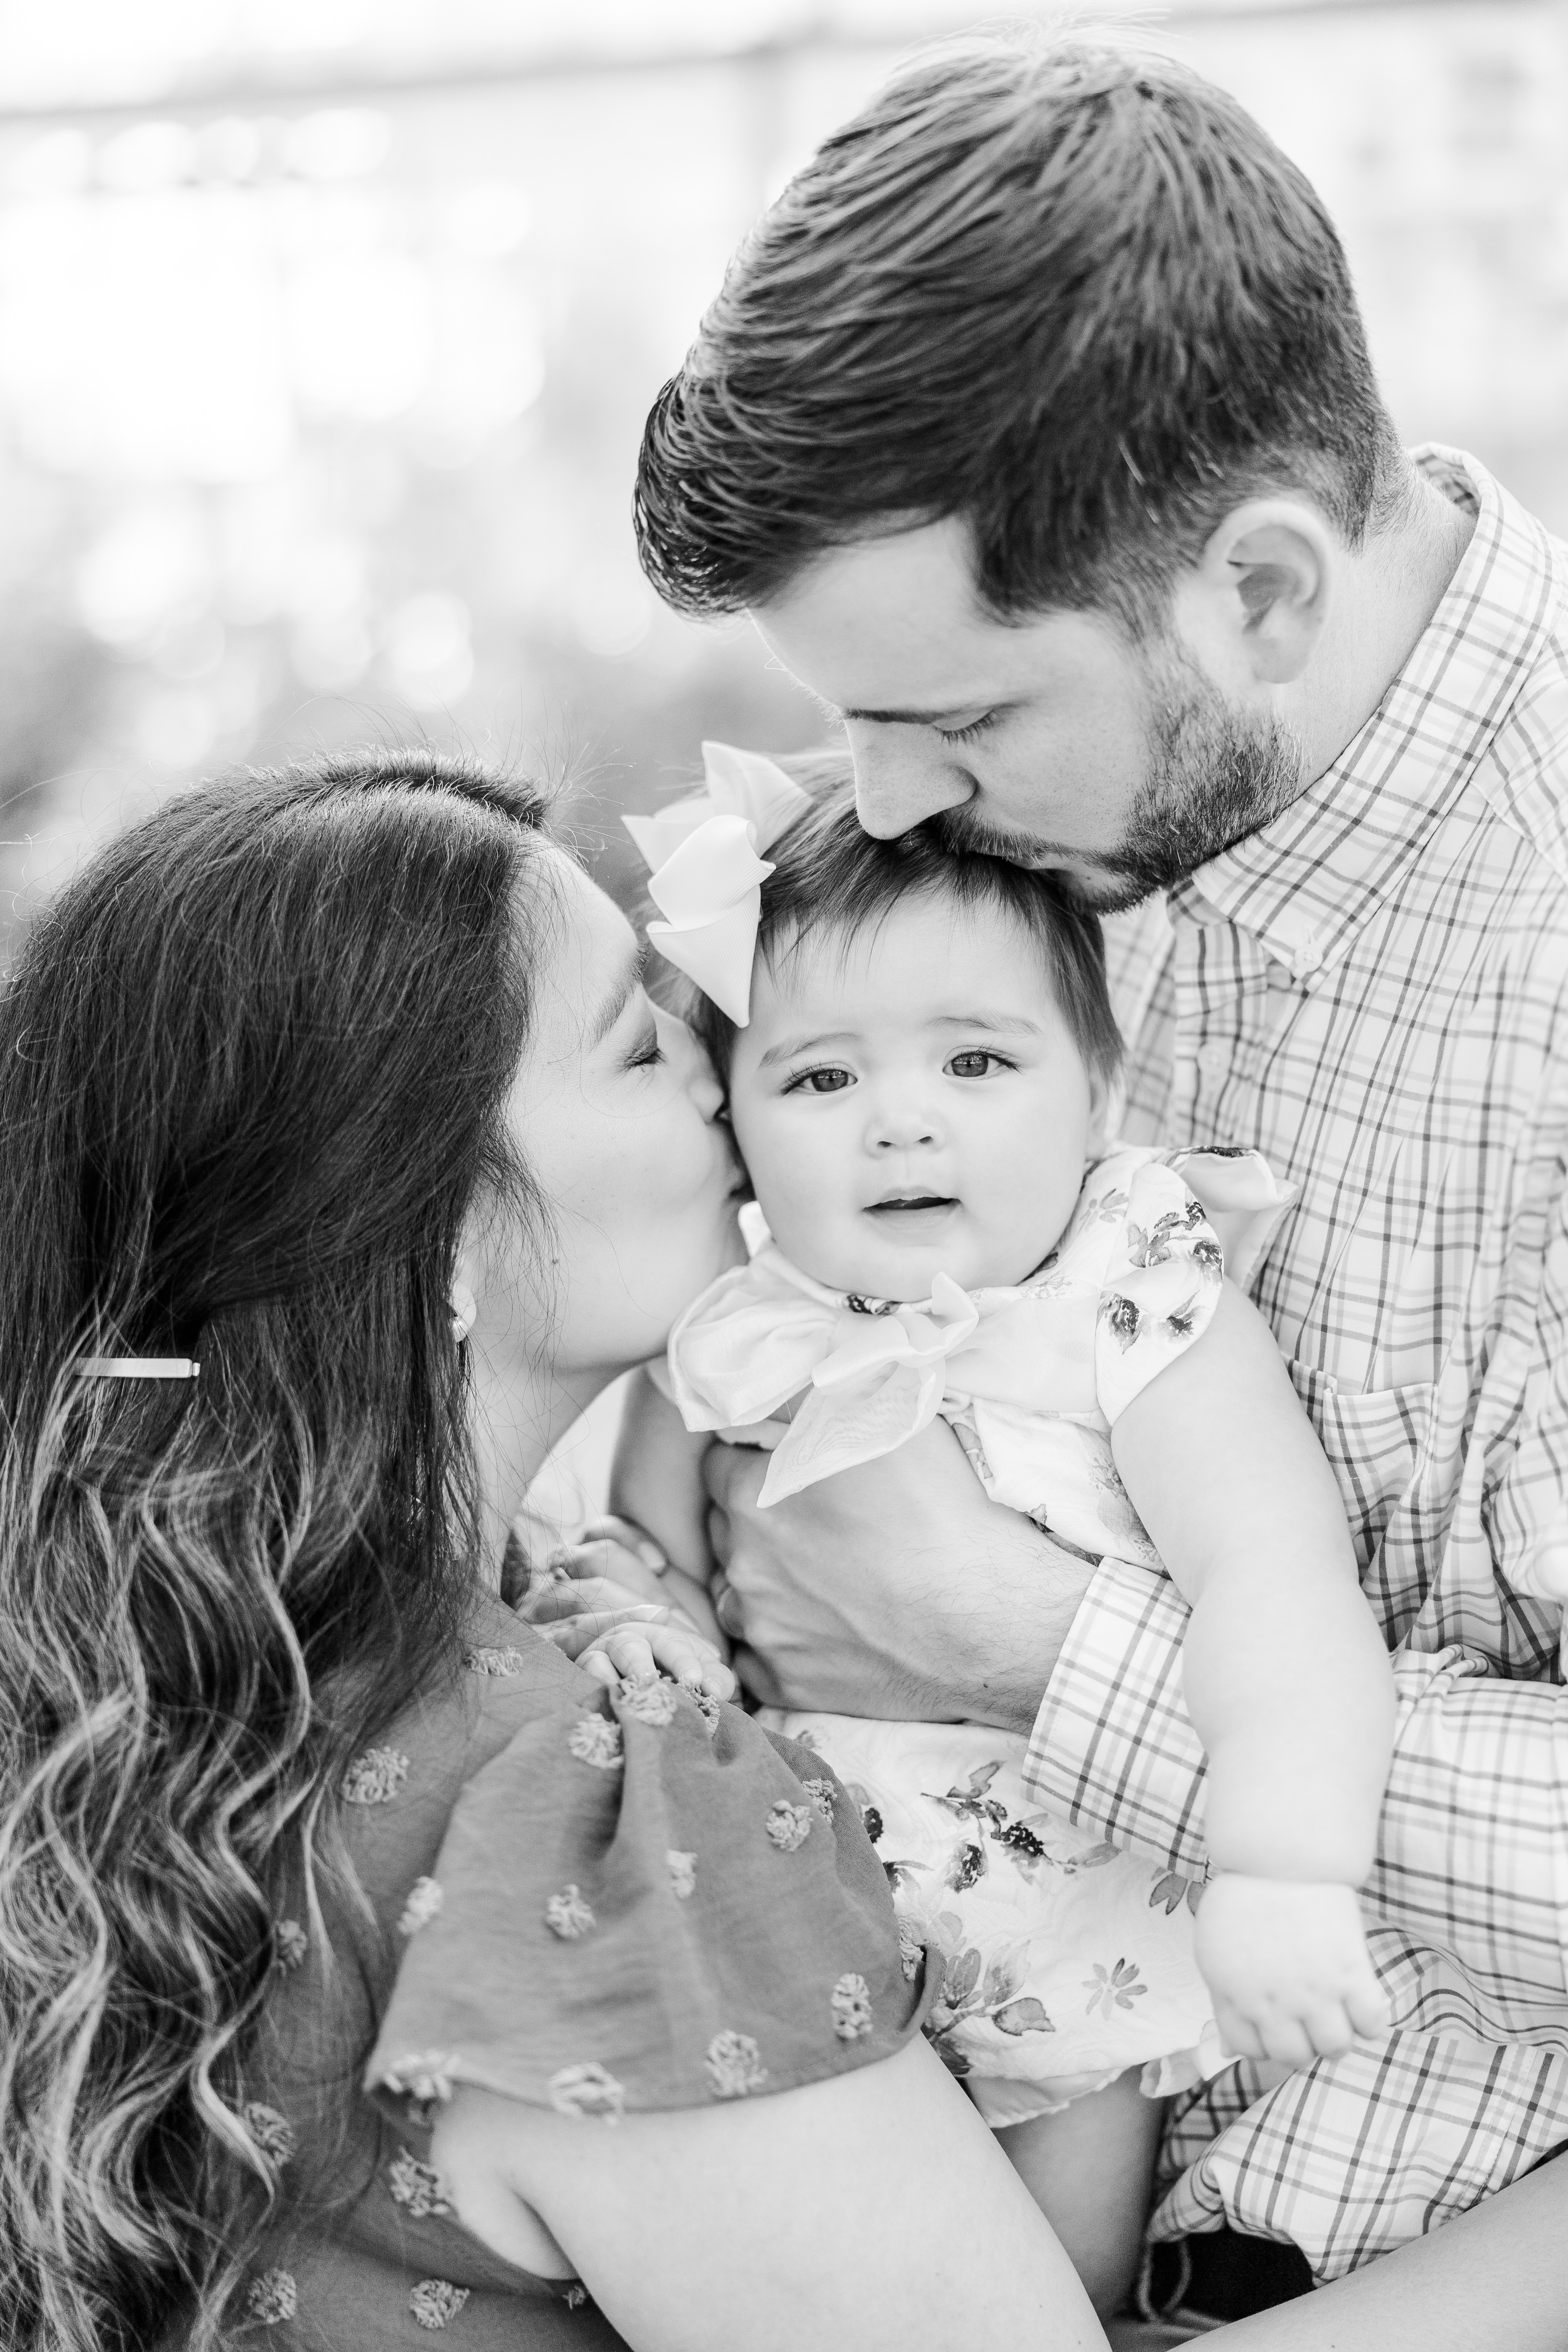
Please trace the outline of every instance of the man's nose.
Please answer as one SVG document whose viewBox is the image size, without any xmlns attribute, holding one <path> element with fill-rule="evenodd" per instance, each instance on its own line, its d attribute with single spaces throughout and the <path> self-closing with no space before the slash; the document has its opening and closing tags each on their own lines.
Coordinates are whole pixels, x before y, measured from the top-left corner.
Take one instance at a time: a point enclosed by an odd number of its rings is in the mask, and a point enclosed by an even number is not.
<svg viewBox="0 0 1568 2352">
<path fill-rule="evenodd" d="M 857 812 L 862 829 L 875 838 L 893 838 L 942 811 L 964 804 L 973 794 L 973 782 L 933 744 L 925 740 L 926 730 L 914 727 L 856 729 L 852 724 L 848 730 L 855 771 Z"/>
</svg>

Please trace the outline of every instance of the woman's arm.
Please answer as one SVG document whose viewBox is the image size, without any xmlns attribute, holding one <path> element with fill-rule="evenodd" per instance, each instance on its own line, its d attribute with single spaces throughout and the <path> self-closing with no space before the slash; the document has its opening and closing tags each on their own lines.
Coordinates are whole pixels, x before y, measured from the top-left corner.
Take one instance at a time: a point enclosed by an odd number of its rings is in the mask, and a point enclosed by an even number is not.
<svg viewBox="0 0 1568 2352">
<path fill-rule="evenodd" d="M 952 2352 L 954 2346 L 1030 2347 L 1030 2352 L 1104 2352 L 1105 2339 L 1070 2264 L 994 2140 L 929 2048 L 918 2040 L 889 2059 L 807 2087 L 701 2109 L 630 2116 L 614 2126 L 556 2115 L 485 2092 L 460 2088 L 438 2120 L 430 2156 L 465 2226 L 501 2255 L 525 2267 L 547 2266 L 552 2240 L 634 2352 L 794 2352 L 816 2345 L 856 2352 Z"/>
<path fill-rule="evenodd" d="M 1235 2352 L 1394 2352 L 1394 2347 L 1420 2347 L 1420 2352 L 1561 2352 L 1567 2332 L 1560 2252 L 1568 2226 L 1568 2158 L 1558 2158 L 1441 2228 L 1312 2294 L 1225 2328 Z"/>
</svg>

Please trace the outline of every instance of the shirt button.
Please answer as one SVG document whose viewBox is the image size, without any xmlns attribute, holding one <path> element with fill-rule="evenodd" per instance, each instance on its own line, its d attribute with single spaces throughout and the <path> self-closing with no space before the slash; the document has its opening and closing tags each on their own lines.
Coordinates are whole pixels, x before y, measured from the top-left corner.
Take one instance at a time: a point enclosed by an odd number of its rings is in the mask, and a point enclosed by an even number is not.
<svg viewBox="0 0 1568 2352">
<path fill-rule="evenodd" d="M 1199 1045 L 1195 1057 L 1199 1070 L 1205 1076 L 1213 1078 L 1223 1076 L 1231 1066 L 1232 1047 L 1224 1040 L 1211 1040 Z"/>
<path fill-rule="evenodd" d="M 1305 979 L 1320 968 L 1323 961 L 1323 950 L 1314 940 L 1310 938 L 1292 952 L 1289 961 L 1289 968 L 1294 978 L 1299 981 Z"/>
</svg>

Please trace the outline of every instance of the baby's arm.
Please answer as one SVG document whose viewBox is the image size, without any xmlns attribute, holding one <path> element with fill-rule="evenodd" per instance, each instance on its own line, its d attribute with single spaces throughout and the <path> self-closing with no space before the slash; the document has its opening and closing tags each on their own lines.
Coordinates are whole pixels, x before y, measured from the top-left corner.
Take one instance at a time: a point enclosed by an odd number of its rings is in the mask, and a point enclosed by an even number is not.
<svg viewBox="0 0 1568 2352">
<path fill-rule="evenodd" d="M 713 1441 L 710 1433 L 688 1432 L 677 1405 L 656 1387 L 646 1369 L 635 1373 L 628 1384 L 611 1472 L 609 1501 L 611 1510 L 645 1529 L 663 1549 L 668 1564 L 659 1579 L 668 1601 L 687 1612 L 709 1639 L 721 1642 L 707 1590 L 714 1565 L 707 1538 L 707 1497 L 701 1477 L 701 1461 Z"/>
<path fill-rule="evenodd" d="M 1354 1891 L 1369 1874 L 1392 1750 L 1394 1711 L 1391 1663 L 1360 1586 L 1340 1492 L 1262 1318 L 1226 1283 L 1209 1328 L 1122 1410 L 1110 1440 L 1117 1466 L 1164 1564 L 1194 1611 L 1183 1654 L 1186 1705 L 1209 1757 L 1205 1838 L 1218 1874 L 1205 1894 L 1197 1922 L 1198 1952 L 1228 2047 L 1300 2063 L 1387 2025 L 1387 2007 L 1366 1952 Z"/>
</svg>

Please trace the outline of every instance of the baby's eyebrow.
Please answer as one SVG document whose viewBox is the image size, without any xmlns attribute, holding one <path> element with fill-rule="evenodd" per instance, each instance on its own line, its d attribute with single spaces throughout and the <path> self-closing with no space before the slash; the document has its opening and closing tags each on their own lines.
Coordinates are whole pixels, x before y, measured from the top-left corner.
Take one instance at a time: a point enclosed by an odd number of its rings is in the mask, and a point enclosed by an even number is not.
<svg viewBox="0 0 1568 2352">
<path fill-rule="evenodd" d="M 971 1031 L 981 1030 L 994 1034 L 1037 1036 L 1045 1034 L 1043 1024 L 1026 1016 L 989 1010 L 934 1014 L 927 1024 L 928 1027 Z M 859 1032 L 845 1031 L 810 1034 L 797 1038 L 785 1038 L 764 1051 L 759 1058 L 758 1068 L 771 1067 L 807 1051 L 836 1045 L 851 1045 L 859 1041 Z"/>
<path fill-rule="evenodd" d="M 785 1038 L 764 1051 L 759 1058 L 758 1067 L 770 1067 L 804 1052 L 835 1045 L 849 1045 L 855 1043 L 858 1033 L 846 1030 L 837 1032 L 811 1034 L 798 1038 Z"/>
<path fill-rule="evenodd" d="M 1043 1024 L 1024 1015 L 1005 1013 L 994 1011 L 976 1011 L 933 1016 L 932 1025 L 969 1029 L 983 1028 L 996 1034 L 1036 1035 L 1044 1034 Z"/>
</svg>

